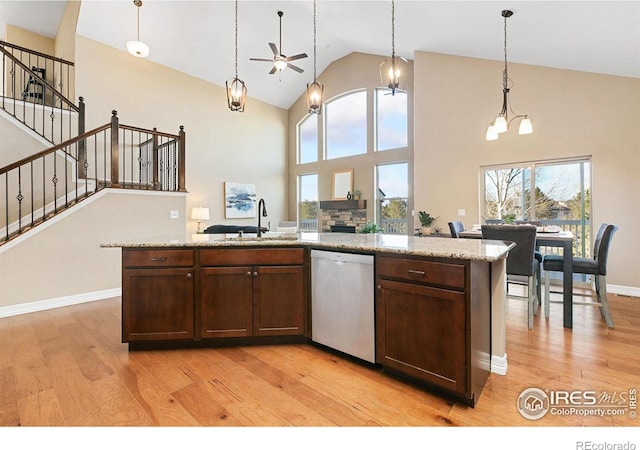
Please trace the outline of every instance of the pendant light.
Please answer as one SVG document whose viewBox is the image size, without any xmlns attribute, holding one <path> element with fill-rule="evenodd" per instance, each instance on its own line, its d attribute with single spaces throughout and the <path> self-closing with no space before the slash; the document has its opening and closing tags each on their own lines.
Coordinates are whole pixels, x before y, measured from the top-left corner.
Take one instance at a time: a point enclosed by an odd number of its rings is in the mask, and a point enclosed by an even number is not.
<svg viewBox="0 0 640 450">
<path fill-rule="evenodd" d="M 391 91 L 391 95 L 395 95 L 395 91 L 399 88 L 403 80 L 405 70 L 407 63 L 407 59 L 395 56 L 395 2 L 392 0 L 392 51 L 391 58 L 384 61 L 380 66 L 380 74 L 383 85 L 384 83 Z"/>
<path fill-rule="evenodd" d="M 498 140 L 499 134 L 507 131 L 512 121 L 517 118 L 521 118 L 519 129 L 519 134 L 532 134 L 532 123 L 526 114 L 517 115 L 512 109 L 509 103 L 509 98 L 510 88 L 509 83 L 513 84 L 511 79 L 508 76 L 507 51 L 507 18 L 512 16 L 513 12 L 509 10 L 504 10 L 500 12 L 504 20 L 504 59 L 503 82 L 503 102 L 501 110 L 495 121 L 491 123 L 487 129 L 486 136 L 486 140 Z M 509 110 L 514 116 L 509 120 Z"/>
<path fill-rule="evenodd" d="M 231 111 L 244 112 L 247 90 L 244 82 L 238 78 L 238 0 L 236 0 L 235 3 L 235 78 L 227 80 L 226 83 L 228 106 Z"/>
<path fill-rule="evenodd" d="M 307 84 L 307 99 L 309 111 L 310 114 L 320 114 L 322 109 L 323 95 L 323 85 L 317 81 L 316 72 L 316 0 L 313 0 L 313 47 L 314 69 L 314 81 Z"/>
<path fill-rule="evenodd" d="M 126 43 L 126 47 L 129 53 L 135 57 L 144 58 L 148 56 L 149 52 L 149 46 L 146 44 L 140 41 L 140 9 L 142 5 L 142 0 L 134 0 L 133 2 L 137 9 L 137 40 L 133 41 L 129 41 Z"/>
</svg>

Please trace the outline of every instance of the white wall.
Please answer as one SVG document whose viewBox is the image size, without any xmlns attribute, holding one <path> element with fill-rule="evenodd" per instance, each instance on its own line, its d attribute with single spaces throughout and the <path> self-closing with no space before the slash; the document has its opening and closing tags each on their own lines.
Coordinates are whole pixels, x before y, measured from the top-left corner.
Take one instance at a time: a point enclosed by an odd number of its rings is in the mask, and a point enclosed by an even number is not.
<svg viewBox="0 0 640 450">
<path fill-rule="evenodd" d="M 499 141 L 485 141 L 485 132 L 488 125 L 496 116 L 502 103 L 500 86 L 502 62 L 422 52 L 415 52 L 415 124 L 415 147 L 414 158 L 415 182 L 414 189 L 416 209 L 424 209 L 446 221 L 457 219 L 457 208 L 466 208 L 464 222 L 467 227 L 480 222 L 479 197 L 479 174 L 481 166 L 584 156 L 592 157 L 592 223 L 595 230 L 604 222 L 619 224 L 620 228 L 612 242 L 607 279 L 608 284 L 640 288 L 640 256 L 634 244 L 640 213 L 636 207 L 640 202 L 640 154 L 638 150 L 640 141 L 640 79 L 635 79 L 517 64 L 509 64 L 509 75 L 515 83 L 510 93 L 514 110 L 528 113 L 533 121 L 534 133 L 520 137 L 515 129 L 501 135 Z"/>
<path fill-rule="evenodd" d="M 185 213 L 185 194 L 170 193 L 152 194 L 139 191 L 109 189 L 98 194 L 39 227 L 31 233 L 0 246 L 0 308 L 117 288 L 121 287 L 121 262 L 120 249 L 108 249 L 99 247 L 104 243 L 127 241 L 156 234 L 181 236 L 185 234 L 184 220 L 170 220 L 169 210 L 177 210 L 182 218 Z"/>
<path fill-rule="evenodd" d="M 227 106 L 225 89 L 175 70 L 129 55 L 124 49 L 116 49 L 77 35 L 76 40 L 76 94 L 84 97 L 87 107 L 87 129 L 107 123 L 113 110 L 117 110 L 120 123 L 149 129 L 156 127 L 158 130 L 177 134 L 180 125 L 184 125 L 186 134 L 186 163 L 187 213 L 195 206 L 210 207 L 211 220 L 204 225 L 223 223 L 257 224 L 257 218 L 226 220 L 224 216 L 224 181 L 255 184 L 258 198 L 264 197 L 269 215 L 267 220 L 275 224 L 287 217 L 286 192 L 287 112 L 249 97 L 244 114 L 231 112 Z M 193 232 L 196 228 L 196 222 L 188 220 L 187 225 Z"/>
</svg>

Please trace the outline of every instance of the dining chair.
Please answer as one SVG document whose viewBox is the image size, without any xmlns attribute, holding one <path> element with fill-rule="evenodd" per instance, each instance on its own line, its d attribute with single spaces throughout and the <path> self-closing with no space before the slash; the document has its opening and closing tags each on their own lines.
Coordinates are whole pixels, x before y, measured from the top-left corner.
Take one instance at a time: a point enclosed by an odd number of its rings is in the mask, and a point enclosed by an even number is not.
<svg viewBox="0 0 640 450">
<path fill-rule="evenodd" d="M 532 225 L 507 225 L 483 224 L 481 227 L 483 239 L 510 241 L 516 244 L 508 253 L 506 262 L 507 290 L 506 297 L 528 301 L 528 328 L 533 329 L 533 316 L 537 311 L 539 300 L 539 263 L 534 254 L 536 246 L 536 237 L 537 227 Z M 527 287 L 527 296 L 510 294 L 508 284 L 515 284 Z"/>
<path fill-rule="evenodd" d="M 599 306 L 601 315 L 605 320 L 609 328 L 613 328 L 614 324 L 611 317 L 606 288 L 607 261 L 612 237 L 618 229 L 618 225 L 603 223 L 600 227 L 595 239 L 592 258 L 573 257 L 572 273 L 592 275 L 592 281 L 595 286 L 595 294 L 571 293 L 575 296 L 595 298 L 595 301 L 573 301 L 573 304 Z M 549 317 L 550 309 L 550 303 L 563 303 L 559 301 L 553 301 L 549 298 L 551 293 L 559 293 L 550 290 L 550 271 L 563 272 L 563 257 L 559 255 L 545 255 L 543 262 L 545 273 L 545 317 Z"/>
<path fill-rule="evenodd" d="M 540 305 L 542 301 L 541 290 L 542 279 L 543 261 L 543 254 L 537 248 L 534 254 L 539 263 L 538 268 L 538 283 L 537 287 L 538 293 L 538 299 Z M 515 223 L 517 225 L 534 225 L 538 227 L 542 226 L 542 220 L 527 220 L 523 219 L 521 220 L 516 220 Z"/>
<path fill-rule="evenodd" d="M 448 223 L 450 231 L 452 238 L 459 238 L 459 233 L 463 231 L 464 231 L 464 224 L 460 221 L 452 221 Z"/>
</svg>

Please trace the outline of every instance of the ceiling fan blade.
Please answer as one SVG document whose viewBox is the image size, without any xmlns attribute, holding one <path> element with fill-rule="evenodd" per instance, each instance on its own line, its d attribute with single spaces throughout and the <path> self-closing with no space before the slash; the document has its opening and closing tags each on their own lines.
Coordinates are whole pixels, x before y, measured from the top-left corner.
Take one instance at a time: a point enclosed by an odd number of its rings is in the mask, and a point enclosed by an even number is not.
<svg viewBox="0 0 640 450">
<path fill-rule="evenodd" d="M 251 61 L 258 61 L 273 62 L 273 60 L 271 59 L 255 58 L 250 58 Z"/>
<path fill-rule="evenodd" d="M 289 63 L 288 62 L 287 66 L 292 69 L 300 73 L 304 72 L 304 70 L 296 66 Z"/>
<path fill-rule="evenodd" d="M 275 43 L 269 43 L 269 45 L 275 57 L 279 55 L 278 48 Z"/>
<path fill-rule="evenodd" d="M 274 74 L 277 70 L 277 69 L 274 65 L 272 69 L 269 73 L 270 74 Z"/>
<path fill-rule="evenodd" d="M 297 55 L 291 56 L 286 58 L 286 61 L 291 61 L 308 57 L 309 56 L 305 53 L 302 53 Z"/>
</svg>

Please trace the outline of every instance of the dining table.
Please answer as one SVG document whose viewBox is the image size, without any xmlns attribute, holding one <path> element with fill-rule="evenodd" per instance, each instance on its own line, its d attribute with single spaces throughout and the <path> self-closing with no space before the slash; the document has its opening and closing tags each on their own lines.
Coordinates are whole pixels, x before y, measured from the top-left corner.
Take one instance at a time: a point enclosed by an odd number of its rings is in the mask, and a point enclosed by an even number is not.
<svg viewBox="0 0 640 450">
<path fill-rule="evenodd" d="M 562 248 L 563 258 L 563 324 L 565 328 L 573 328 L 573 294 L 573 272 L 572 268 L 573 262 L 573 251 L 572 251 L 574 236 L 572 232 L 563 230 L 557 231 L 545 231 L 543 226 L 536 234 L 536 248 L 545 247 L 551 247 Z M 459 233 L 459 238 L 469 238 L 482 239 L 482 230 L 473 228 L 475 229 L 466 230 Z"/>
</svg>

